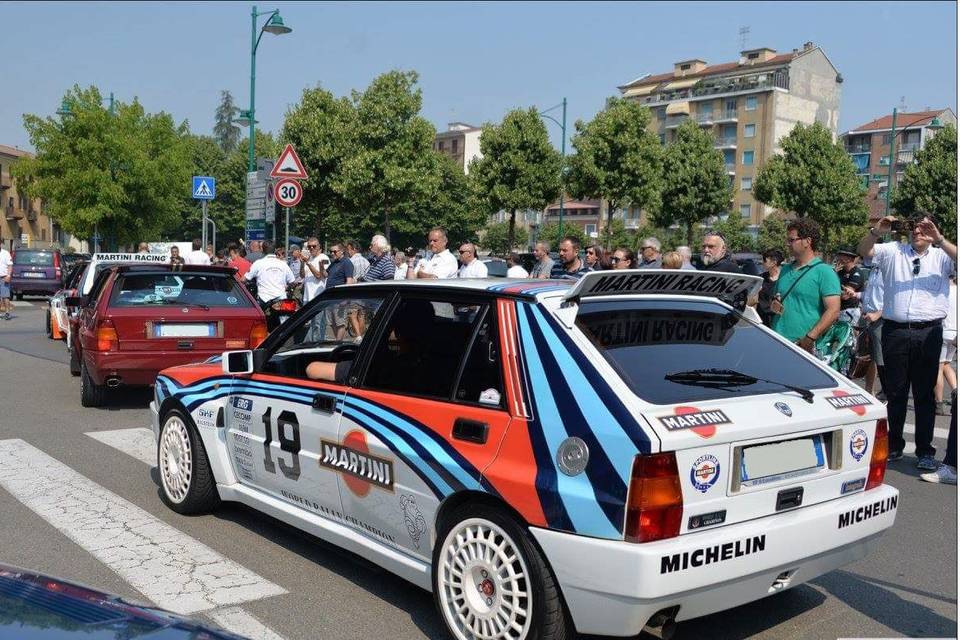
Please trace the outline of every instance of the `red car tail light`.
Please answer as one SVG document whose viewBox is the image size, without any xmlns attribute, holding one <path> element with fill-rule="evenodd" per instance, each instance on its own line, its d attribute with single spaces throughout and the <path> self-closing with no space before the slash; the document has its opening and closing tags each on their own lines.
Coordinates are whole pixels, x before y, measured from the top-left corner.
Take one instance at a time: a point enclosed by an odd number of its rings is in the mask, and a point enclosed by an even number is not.
<svg viewBox="0 0 960 640">
<path fill-rule="evenodd" d="M 254 323 L 250 336 L 249 347 L 253 349 L 257 348 L 266 338 L 268 334 L 267 326 L 265 322 L 259 321 Z"/>
<path fill-rule="evenodd" d="M 295 313 L 297 310 L 297 304 L 296 300 L 290 299 L 285 299 L 273 305 L 273 308 L 279 312 L 284 313 Z"/>
<path fill-rule="evenodd" d="M 118 348 L 118 334 L 111 320 L 106 319 L 100 321 L 97 326 L 96 334 L 97 338 L 97 351 L 110 351 Z"/>
<path fill-rule="evenodd" d="M 647 542 L 675 537 L 679 534 L 683 511 L 683 502 L 681 486 L 674 452 L 636 456 L 634 461 L 628 493 L 625 539 L 630 542 Z"/>
<path fill-rule="evenodd" d="M 874 443 L 870 463 L 865 490 L 867 490 L 881 486 L 883 484 L 889 451 L 888 426 L 886 419 L 878 419 L 876 425 Z"/>
<path fill-rule="evenodd" d="M 60 256 L 58 253 L 54 253 L 53 258 L 53 262 L 55 270 L 55 277 L 60 278 L 62 277 L 62 273 L 60 260 Z"/>
</svg>

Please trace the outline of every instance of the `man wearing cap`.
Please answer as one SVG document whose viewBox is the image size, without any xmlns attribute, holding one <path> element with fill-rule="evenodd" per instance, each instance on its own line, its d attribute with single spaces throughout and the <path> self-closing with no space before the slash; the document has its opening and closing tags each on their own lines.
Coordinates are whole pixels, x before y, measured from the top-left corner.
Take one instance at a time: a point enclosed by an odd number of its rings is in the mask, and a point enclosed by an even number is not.
<svg viewBox="0 0 960 640">
<path fill-rule="evenodd" d="M 853 249 L 845 248 L 836 252 L 836 263 L 839 267 L 837 274 L 840 280 L 841 290 L 841 296 L 840 319 L 846 321 L 852 326 L 858 326 L 860 315 L 860 303 L 862 292 L 865 286 L 865 279 L 857 264 L 859 257 Z"/>
</svg>

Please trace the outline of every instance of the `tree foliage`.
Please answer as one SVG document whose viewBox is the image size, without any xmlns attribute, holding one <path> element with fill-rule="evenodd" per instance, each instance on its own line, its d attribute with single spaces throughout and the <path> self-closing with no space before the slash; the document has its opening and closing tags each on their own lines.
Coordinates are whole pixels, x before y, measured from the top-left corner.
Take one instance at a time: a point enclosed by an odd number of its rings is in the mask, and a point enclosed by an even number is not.
<svg viewBox="0 0 960 640">
<path fill-rule="evenodd" d="M 754 196 L 759 201 L 797 215 L 814 219 L 820 226 L 827 239 L 834 230 L 850 225 L 865 224 L 867 220 L 867 207 L 853 161 L 839 142 L 834 142 L 830 131 L 819 122 L 809 126 L 798 123 L 789 134 L 780 140 L 784 155 L 771 157 L 760 171 L 753 185 Z"/>
<path fill-rule="evenodd" d="M 660 209 L 652 213 L 652 221 L 663 228 L 677 224 L 686 230 L 686 242 L 692 245 L 695 226 L 711 216 L 719 215 L 729 211 L 732 197 L 732 190 L 725 168 L 723 154 L 714 148 L 714 139 L 692 120 L 687 120 L 677 129 L 675 139 L 666 147 L 663 158 L 663 185 Z"/>
<path fill-rule="evenodd" d="M 215 112 L 215 121 L 213 135 L 216 143 L 224 153 L 231 153 L 239 147 L 241 136 L 240 129 L 233 122 L 235 113 L 237 109 L 232 93 L 228 90 L 222 90 L 221 95 L 221 100 Z"/>
<path fill-rule="evenodd" d="M 544 241 L 549 243 L 552 251 L 556 252 L 563 237 L 571 236 L 577 238 L 583 248 L 594 241 L 584 234 L 582 227 L 571 224 L 565 224 L 561 233 L 560 228 L 558 223 L 543 223 L 539 229 L 536 238 L 537 241 Z"/>
<path fill-rule="evenodd" d="M 757 251 L 761 253 L 768 250 L 779 250 L 786 257 L 789 253 L 786 241 L 787 232 L 785 219 L 780 215 L 776 213 L 772 213 L 765 218 L 760 226 L 757 239 Z"/>
<path fill-rule="evenodd" d="M 616 218 L 610 224 L 605 225 L 599 237 L 599 243 L 603 246 L 608 247 L 612 250 L 618 247 L 624 247 L 635 251 L 637 247 L 638 239 L 635 231 L 627 229 L 622 219 Z"/>
<path fill-rule="evenodd" d="M 657 137 L 649 128 L 651 117 L 650 110 L 633 101 L 612 97 L 604 108 L 590 122 L 576 121 L 576 132 L 572 140 L 576 154 L 569 157 L 567 181 L 570 194 L 577 198 L 599 198 L 609 201 L 607 225 L 611 224 L 613 211 L 627 204 L 645 209 L 649 212 L 656 211 L 660 205 L 662 151 Z"/>
<path fill-rule="evenodd" d="M 90 237 L 96 227 L 109 245 L 128 244 L 159 237 L 161 230 L 180 219 L 183 193 L 189 190 L 191 165 L 186 137 L 187 123 L 177 125 L 167 113 L 148 114 L 136 99 L 131 103 L 116 102 L 113 115 L 103 107 L 101 94 L 95 86 L 84 89 L 76 86 L 64 96 L 73 114 L 58 119 L 25 114 L 24 124 L 36 153 L 36 157 L 23 159 L 14 166 L 13 173 L 26 184 L 29 197 L 43 198 L 46 211 L 69 233 L 82 237 Z"/>
<path fill-rule="evenodd" d="M 909 216 L 919 212 L 932 214 L 936 219 L 941 232 L 953 241 L 957 239 L 957 128 L 950 123 L 929 141 L 923 149 L 917 152 L 916 163 L 908 167 L 902 180 L 891 195 L 891 204 L 898 213 Z"/>
<path fill-rule="evenodd" d="M 509 111 L 499 125 L 486 124 L 480 137 L 481 157 L 471 162 L 470 177 L 476 201 L 486 208 L 488 215 L 504 209 L 510 213 L 507 241 L 512 246 L 516 244 L 516 211 L 528 209 L 542 209 L 560 195 L 560 174 L 562 163 L 560 155 L 550 143 L 547 131 L 537 109 Z"/>
<path fill-rule="evenodd" d="M 528 234 L 525 227 L 516 227 L 514 231 L 514 238 L 512 243 L 509 238 L 509 220 L 504 222 L 488 225 L 483 231 L 482 238 L 479 245 L 490 252 L 491 254 L 503 256 L 514 250 L 521 249 L 525 251 L 528 244 Z"/>
<path fill-rule="evenodd" d="M 713 225 L 713 230 L 721 233 L 725 240 L 727 248 L 730 253 L 754 251 L 755 245 L 754 240 L 748 229 L 748 223 L 744 218 L 737 214 L 729 214 L 725 220 L 720 220 Z"/>
</svg>

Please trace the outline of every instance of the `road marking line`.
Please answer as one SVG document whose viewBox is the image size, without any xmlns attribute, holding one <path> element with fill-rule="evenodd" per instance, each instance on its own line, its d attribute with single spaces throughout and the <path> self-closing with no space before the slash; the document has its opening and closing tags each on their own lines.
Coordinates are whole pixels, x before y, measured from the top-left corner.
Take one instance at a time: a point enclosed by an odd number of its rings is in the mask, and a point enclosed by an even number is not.
<svg viewBox="0 0 960 640">
<path fill-rule="evenodd" d="M 238 607 L 230 607 L 221 609 L 205 614 L 222 628 L 250 640 L 283 640 L 283 638 L 252 615 Z"/>
<path fill-rule="evenodd" d="M 46 521 L 110 568 L 157 605 L 180 614 L 189 614 L 286 593 L 285 589 L 217 553 L 207 546 L 172 527 L 20 439 L 0 440 L 0 486 Z"/>
<path fill-rule="evenodd" d="M 85 432 L 86 435 L 107 445 L 129 455 L 151 467 L 155 467 L 157 458 L 155 441 L 153 431 L 148 428 L 130 428 L 107 431 Z"/>
<path fill-rule="evenodd" d="M 938 438 L 947 439 L 949 434 L 949 429 L 945 428 L 934 428 L 934 436 Z M 915 434 L 915 425 L 911 423 L 905 423 L 903 431 L 904 433 Z"/>
</svg>

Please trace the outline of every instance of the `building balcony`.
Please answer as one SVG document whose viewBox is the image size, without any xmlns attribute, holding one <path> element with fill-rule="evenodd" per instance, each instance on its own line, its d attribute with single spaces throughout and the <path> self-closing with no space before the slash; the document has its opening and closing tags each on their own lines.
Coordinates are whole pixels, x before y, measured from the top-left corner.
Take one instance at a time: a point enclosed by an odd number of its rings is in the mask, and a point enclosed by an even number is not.
<svg viewBox="0 0 960 640">
<path fill-rule="evenodd" d="M 907 143 L 899 144 L 899 151 L 905 152 L 908 151 L 912 152 L 920 150 L 921 146 L 921 142 L 911 142 Z"/>
<path fill-rule="evenodd" d="M 726 110 L 714 121 L 719 124 L 722 123 L 736 123 L 738 120 L 737 109 L 733 109 L 731 110 Z"/>
<path fill-rule="evenodd" d="M 690 119 L 690 116 L 686 115 L 681 115 L 679 116 L 669 116 L 665 119 L 664 124 L 664 129 L 671 129 L 679 127 L 682 124 Z"/>
<path fill-rule="evenodd" d="M 753 91 L 761 89 L 778 88 L 789 90 L 789 75 L 783 71 L 775 73 L 765 73 L 743 76 L 705 80 L 692 87 L 691 96 L 705 96 L 726 93 Z"/>
<path fill-rule="evenodd" d="M 696 119 L 697 123 L 701 126 L 711 126 L 715 124 L 715 120 L 713 112 L 697 114 Z"/>
<path fill-rule="evenodd" d="M 715 148 L 721 148 L 719 149 L 730 148 L 737 148 L 737 140 L 736 136 L 717 136 L 715 139 Z"/>
<path fill-rule="evenodd" d="M 851 154 L 865 153 L 869 153 L 871 150 L 871 145 L 868 143 L 861 143 L 857 144 L 848 144 L 846 147 L 847 152 Z"/>
<path fill-rule="evenodd" d="M 898 150 L 896 158 L 896 162 L 898 165 L 911 164 L 915 161 L 915 152 L 912 150 Z"/>
<path fill-rule="evenodd" d="M 736 164 L 732 162 L 728 162 L 730 163 L 725 163 L 725 170 L 728 175 L 734 175 L 735 173 L 736 168 Z"/>
<path fill-rule="evenodd" d="M 12 206 L 7 205 L 4 210 L 6 220 L 10 221 L 15 220 L 19 220 L 23 218 L 23 214 L 17 209 Z"/>
<path fill-rule="evenodd" d="M 38 218 L 38 212 L 31 207 L 26 212 L 26 219 L 29 221 L 36 221 Z"/>
</svg>

